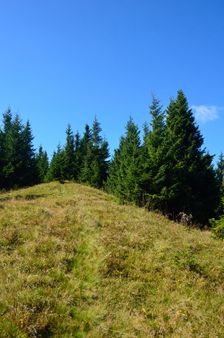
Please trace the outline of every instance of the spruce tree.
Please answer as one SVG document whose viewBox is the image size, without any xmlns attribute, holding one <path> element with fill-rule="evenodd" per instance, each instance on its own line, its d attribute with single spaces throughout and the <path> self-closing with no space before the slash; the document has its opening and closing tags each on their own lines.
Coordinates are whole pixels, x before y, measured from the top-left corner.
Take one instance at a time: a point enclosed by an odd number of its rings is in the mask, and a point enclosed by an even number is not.
<svg viewBox="0 0 224 338">
<path fill-rule="evenodd" d="M 160 192 L 164 184 L 165 178 L 163 170 L 164 153 L 163 152 L 164 136 L 165 130 L 164 113 L 160 104 L 160 101 L 153 96 L 152 103 L 150 106 L 151 124 L 150 122 L 151 129 L 147 128 L 147 124 L 144 128 L 144 134 L 143 153 L 144 161 L 143 178 L 144 190 L 146 194 L 147 201 L 150 208 L 160 208 Z"/>
<path fill-rule="evenodd" d="M 80 134 L 77 132 L 75 135 L 75 153 L 74 170 L 74 179 L 77 181 L 79 179 L 80 175 L 82 161 L 81 144 Z"/>
<path fill-rule="evenodd" d="M 220 199 L 220 203 L 218 207 L 217 214 L 219 216 L 224 214 L 224 156 L 222 152 L 219 157 L 219 159 L 217 164 L 216 173 L 219 189 Z"/>
<path fill-rule="evenodd" d="M 1 162 L 1 177 L 0 179 L 2 188 L 11 188 L 15 187 L 28 186 L 36 183 L 36 178 L 37 174 L 36 167 L 35 155 L 33 147 L 33 138 L 30 124 L 28 121 L 24 126 L 18 115 L 13 119 L 10 109 L 3 115 L 3 128 L 1 132 L 0 139 Z"/>
<path fill-rule="evenodd" d="M 100 149 L 100 187 L 105 186 L 107 180 L 109 167 L 109 158 L 110 154 L 109 149 L 109 145 L 107 141 L 108 140 L 103 139 Z"/>
<path fill-rule="evenodd" d="M 2 161 L 1 174 L 1 178 L 2 176 L 1 183 L 1 188 L 8 188 L 12 185 L 10 184 L 9 183 L 9 179 L 12 174 L 14 170 L 12 162 L 12 131 L 12 127 L 13 123 L 11 110 L 9 108 L 3 115 L 3 129 L 1 135 L 1 148 L 2 156 L 1 163 Z"/>
<path fill-rule="evenodd" d="M 106 181 L 108 169 L 108 162 L 109 152 L 108 145 L 107 141 L 102 138 L 101 134 L 102 130 L 100 124 L 96 118 L 95 118 L 93 122 L 91 140 L 91 145 L 90 149 L 92 153 L 91 166 L 91 170 L 92 172 L 90 178 L 90 184 L 95 187 L 99 187 L 98 188 L 102 187 L 104 182 Z"/>
<path fill-rule="evenodd" d="M 33 147 L 33 139 L 31 127 L 29 121 L 28 121 L 24 127 L 21 135 L 22 137 L 21 151 L 22 153 L 21 175 L 20 179 L 21 181 L 21 186 L 29 186 L 34 184 L 38 182 L 38 175 L 37 168 L 36 164 L 35 151 Z"/>
<path fill-rule="evenodd" d="M 80 141 L 80 152 L 81 156 L 80 161 L 80 169 L 78 177 L 78 180 L 83 183 L 90 183 L 90 178 L 92 173 L 91 171 L 92 153 L 92 149 L 91 151 L 92 146 L 91 141 L 92 133 L 91 135 L 91 130 L 88 124 L 86 124 L 85 127 L 85 131 L 83 136 Z"/>
<path fill-rule="evenodd" d="M 52 160 L 51 160 L 47 176 L 47 180 L 50 181 L 57 180 L 61 182 L 62 182 L 65 180 L 65 176 L 64 167 L 65 169 L 64 151 L 59 144 L 57 148 L 57 151 L 53 153 Z"/>
<path fill-rule="evenodd" d="M 108 172 L 108 162 L 109 153 L 108 144 L 106 140 L 102 138 L 101 134 L 102 130 L 100 124 L 95 117 L 91 130 L 87 124 L 86 126 L 84 135 L 80 142 L 80 144 L 77 155 L 81 155 L 79 179 L 82 183 L 86 183 L 94 187 L 101 188 L 104 184 L 106 180 Z"/>
<path fill-rule="evenodd" d="M 11 188 L 24 185 L 23 176 L 24 173 L 22 168 L 23 164 L 23 140 L 22 135 L 23 127 L 20 119 L 18 115 L 12 121 L 12 116 L 10 110 L 4 114 L 3 120 L 4 126 L 4 160 L 3 173 L 5 182 L 4 185 L 5 188 Z"/>
<path fill-rule="evenodd" d="M 70 125 L 68 125 L 66 132 L 66 142 L 64 150 L 64 173 L 65 179 L 70 180 L 74 179 L 75 177 L 75 145 L 74 136 Z"/>
<path fill-rule="evenodd" d="M 91 143 L 89 143 L 85 150 L 85 153 L 82 153 L 82 164 L 79 178 L 80 182 L 92 185 L 93 166 L 94 157 L 93 148 Z"/>
<path fill-rule="evenodd" d="M 126 126 L 126 132 L 125 136 L 121 137 L 119 147 L 116 151 L 110 167 L 108 181 L 107 185 L 109 191 L 113 193 L 118 197 L 121 202 L 127 201 L 132 202 L 139 205 L 142 201 L 142 189 L 141 185 L 142 183 L 141 179 L 142 175 L 142 151 L 140 141 L 139 130 L 137 126 L 130 117 L 130 119 Z"/>
<path fill-rule="evenodd" d="M 219 184 L 220 190 L 223 195 L 224 191 L 224 155 L 222 152 L 219 157 L 219 159 L 217 165 L 216 171 L 217 179 Z"/>
<path fill-rule="evenodd" d="M 37 177 L 38 183 L 42 183 L 46 181 L 47 179 L 47 175 L 49 167 L 49 165 L 48 156 L 46 151 L 44 151 L 42 146 L 40 146 L 38 152 L 38 153 L 36 156 Z"/>
<path fill-rule="evenodd" d="M 121 199 L 121 195 L 119 192 L 119 188 L 121 177 L 120 179 L 121 159 L 121 153 L 122 143 L 124 142 L 124 138 L 123 135 L 120 139 L 120 141 L 118 149 L 115 149 L 114 152 L 112 159 L 109 166 L 108 175 L 106 183 L 106 190 L 110 193 L 111 193 L 115 195 Z"/>
<path fill-rule="evenodd" d="M 164 149 L 165 161 L 163 167 L 163 171 L 166 178 L 164 186 L 161 192 L 161 196 L 164 202 L 163 209 L 174 216 L 181 212 L 193 215 L 195 221 L 205 224 L 211 216 L 212 218 L 218 202 L 218 195 L 217 182 L 212 164 L 212 157 L 202 149 L 203 142 L 203 138 L 197 126 L 192 112 L 188 105 L 187 100 L 182 91 L 179 90 L 176 101 L 172 100 L 168 108 L 166 124 L 166 136 L 164 144 Z"/>
</svg>

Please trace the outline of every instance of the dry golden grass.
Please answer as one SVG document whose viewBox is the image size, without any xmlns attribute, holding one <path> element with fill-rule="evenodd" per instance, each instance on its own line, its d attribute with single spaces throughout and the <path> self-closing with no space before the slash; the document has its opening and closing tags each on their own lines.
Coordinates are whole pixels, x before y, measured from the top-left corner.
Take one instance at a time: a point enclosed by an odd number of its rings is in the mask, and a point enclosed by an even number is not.
<svg viewBox="0 0 224 338">
<path fill-rule="evenodd" d="M 163 217 L 132 206 L 122 206 L 117 204 L 113 197 L 95 189 L 71 183 L 63 184 L 51 183 L 0 195 L 0 337 L 59 337 L 224 337 L 224 245 L 222 241 L 214 239 L 209 231 L 191 230 L 169 221 Z"/>
</svg>

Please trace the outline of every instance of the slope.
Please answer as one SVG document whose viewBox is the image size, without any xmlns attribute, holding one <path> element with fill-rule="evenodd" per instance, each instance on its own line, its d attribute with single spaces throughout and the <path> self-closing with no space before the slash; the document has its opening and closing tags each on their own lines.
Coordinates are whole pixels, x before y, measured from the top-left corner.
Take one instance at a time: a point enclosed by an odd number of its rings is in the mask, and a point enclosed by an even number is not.
<svg viewBox="0 0 224 338">
<path fill-rule="evenodd" d="M 224 246 L 222 241 L 213 239 L 210 232 L 188 229 L 161 216 L 135 207 L 118 205 L 113 197 L 93 188 L 71 183 L 62 184 L 51 183 L 0 195 L 0 337 L 59 337 L 224 337 Z"/>
</svg>

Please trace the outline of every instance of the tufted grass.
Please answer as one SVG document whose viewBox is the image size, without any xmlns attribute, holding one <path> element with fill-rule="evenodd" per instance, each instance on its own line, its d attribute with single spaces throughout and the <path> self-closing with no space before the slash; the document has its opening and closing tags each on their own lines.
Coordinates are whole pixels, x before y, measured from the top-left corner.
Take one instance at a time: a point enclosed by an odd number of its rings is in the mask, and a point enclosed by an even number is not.
<svg viewBox="0 0 224 338">
<path fill-rule="evenodd" d="M 132 206 L 118 205 L 113 197 L 93 188 L 71 183 L 62 184 L 51 183 L 0 195 L 0 338 L 53 337 L 218 337 L 224 337 L 224 241 L 215 239 L 210 232 L 186 228 L 168 220 L 162 216 Z"/>
</svg>

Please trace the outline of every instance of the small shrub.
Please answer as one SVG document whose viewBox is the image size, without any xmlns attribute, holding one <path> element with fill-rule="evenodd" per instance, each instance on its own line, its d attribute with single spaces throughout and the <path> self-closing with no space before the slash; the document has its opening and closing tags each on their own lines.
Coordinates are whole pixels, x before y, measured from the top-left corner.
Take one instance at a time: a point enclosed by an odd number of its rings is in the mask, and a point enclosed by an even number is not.
<svg viewBox="0 0 224 338">
<path fill-rule="evenodd" d="M 215 235 L 217 237 L 221 239 L 224 239 L 224 217 L 222 217 L 222 218 L 218 220 L 212 219 L 211 218 L 210 223 L 212 227 L 212 231 Z"/>
</svg>

